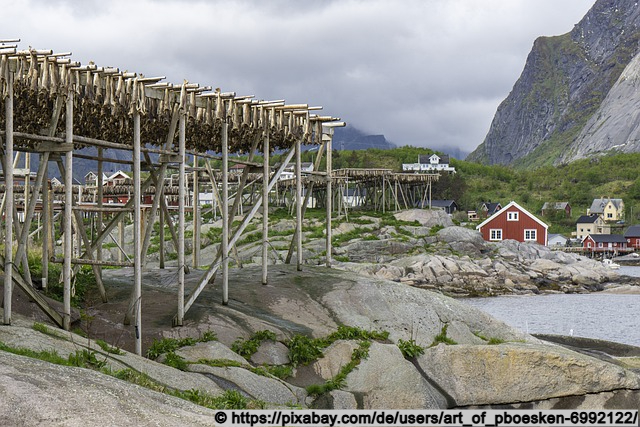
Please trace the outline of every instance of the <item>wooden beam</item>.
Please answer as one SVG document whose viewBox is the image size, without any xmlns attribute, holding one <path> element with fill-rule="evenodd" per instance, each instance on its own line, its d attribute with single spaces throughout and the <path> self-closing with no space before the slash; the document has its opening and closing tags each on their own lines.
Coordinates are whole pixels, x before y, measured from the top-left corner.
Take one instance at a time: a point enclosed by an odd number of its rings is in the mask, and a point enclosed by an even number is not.
<svg viewBox="0 0 640 427">
<path fill-rule="evenodd" d="M 268 285 L 268 249 L 269 245 L 268 232 L 268 225 L 269 195 L 268 186 L 270 169 L 269 164 L 270 149 L 269 146 L 269 132 L 264 132 L 263 141 L 263 182 L 262 191 L 263 217 L 262 262 L 262 285 Z"/>
<path fill-rule="evenodd" d="M 15 280 L 13 276 L 13 207 L 14 199 L 13 160 L 13 127 L 14 123 L 13 108 L 14 95 L 13 78 L 13 73 L 7 71 L 6 79 L 7 91 L 8 95 L 5 99 L 5 127 L 4 162 L 3 169 L 5 182 L 6 186 L 4 198 L 5 214 L 5 253 L 3 261 L 4 275 L 3 308 L 3 322 L 6 326 L 11 324 L 12 306 L 12 296 L 13 284 Z"/>
<path fill-rule="evenodd" d="M 63 320 L 63 328 L 70 331 L 71 321 L 71 265 L 70 261 L 72 257 L 72 211 L 73 199 L 72 188 L 73 178 L 72 174 L 73 152 L 69 151 L 65 153 L 65 160 L 66 164 L 64 170 L 65 194 L 64 217 L 63 223 L 64 233 L 64 252 L 63 275 L 63 303 L 64 307 Z M 66 115 L 66 143 L 72 143 L 73 137 L 73 125 L 74 97 L 71 87 L 67 96 L 65 117 Z"/>
</svg>

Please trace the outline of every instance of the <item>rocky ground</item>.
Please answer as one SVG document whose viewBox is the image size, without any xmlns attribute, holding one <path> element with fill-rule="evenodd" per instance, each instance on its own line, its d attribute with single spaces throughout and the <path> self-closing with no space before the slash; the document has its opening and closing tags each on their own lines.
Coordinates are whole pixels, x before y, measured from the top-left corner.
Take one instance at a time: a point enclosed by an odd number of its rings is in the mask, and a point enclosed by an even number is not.
<svg viewBox="0 0 640 427">
<path fill-rule="evenodd" d="M 14 302 L 14 324 L 0 327 L 0 342 L 12 349 L 25 348 L 38 352 L 55 350 L 63 359 L 85 349 L 113 373 L 126 369 L 145 374 L 157 385 L 149 390 L 88 369 L 59 366 L 0 351 L 1 418 L 11 425 L 175 425 L 175 413 L 183 425 L 211 425 L 212 411 L 166 394 L 221 396 L 233 389 L 252 407 L 383 408 L 637 408 L 640 404 L 640 349 L 546 338 L 542 340 L 520 332 L 447 295 L 489 295 L 513 292 L 584 292 L 610 288 L 633 292 L 637 287 L 631 282 L 617 286 L 623 279 L 597 262 L 517 242 L 485 243 L 476 232 L 446 223 L 447 218 L 436 215 L 386 225 L 360 218 L 360 224 L 339 223 L 338 232 L 358 236 L 335 245 L 336 268 L 322 267 L 321 238 L 309 238 L 305 244 L 305 261 L 302 271 L 279 262 L 287 253 L 275 238 L 268 285 L 262 285 L 255 244 L 244 245 L 239 253 L 246 267 L 231 269 L 229 305 L 221 305 L 220 278 L 207 287 L 186 315 L 183 327 L 170 328 L 177 307 L 176 268 L 156 269 L 152 258 L 143 279 L 142 332 L 145 353 L 159 339 L 201 338 L 215 333 L 216 341 L 195 342 L 151 360 L 128 353 L 134 348 L 135 327 L 122 324 L 134 282 L 130 269 L 104 270 L 109 302 L 104 304 L 90 294 L 87 307 L 75 313 L 74 329 L 87 337 L 45 326 L 48 322 L 19 291 Z M 297 352 L 301 337 L 319 339 L 334 336 L 341 325 L 388 334 L 381 338 L 364 337 L 353 332 L 325 341 L 320 353 L 301 363 Z M 230 349 L 253 339 L 255 348 L 243 357 Z M 187 276 L 187 292 L 194 288 L 203 271 L 195 269 Z M 97 345 L 98 338 L 124 351 L 116 355 Z M 256 340 L 259 331 L 271 331 L 267 338 Z M 181 359 L 180 370 L 159 362 L 174 363 Z"/>
<path fill-rule="evenodd" d="M 376 217 L 352 214 L 350 219 L 337 218 L 332 234 L 341 240 L 332 249 L 334 267 L 364 275 L 382 278 L 440 292 L 452 296 L 490 296 L 507 294 L 576 293 L 600 291 L 624 285 L 638 286 L 638 279 L 623 276 L 599 262 L 576 254 L 555 251 L 533 243 L 521 243 L 511 240 L 493 243 L 485 241 L 476 230 L 454 225 L 449 216 L 438 210 L 407 210 L 395 214 L 393 222 Z M 324 264 L 325 238 L 318 230 L 324 226 L 320 220 L 306 220 L 303 236 L 303 263 L 314 265 Z M 261 265 L 261 242 L 257 239 L 248 239 L 252 242 L 240 245 L 236 259 L 246 266 Z M 282 264 L 287 256 L 291 235 L 270 237 L 270 263 Z M 270 231 L 281 232 L 295 229 L 294 220 L 280 220 L 270 226 Z M 218 249 L 217 243 L 202 248 L 202 260 L 213 259 Z M 147 262 L 150 267 L 158 266 L 158 254 L 152 254 Z M 209 228 L 219 226 L 219 222 L 203 226 L 203 236 Z M 248 236 L 261 234 L 261 223 Z M 117 254 L 113 248 L 112 257 Z M 189 251 L 191 242 L 187 241 Z M 292 259 L 295 264 L 295 253 Z"/>
</svg>

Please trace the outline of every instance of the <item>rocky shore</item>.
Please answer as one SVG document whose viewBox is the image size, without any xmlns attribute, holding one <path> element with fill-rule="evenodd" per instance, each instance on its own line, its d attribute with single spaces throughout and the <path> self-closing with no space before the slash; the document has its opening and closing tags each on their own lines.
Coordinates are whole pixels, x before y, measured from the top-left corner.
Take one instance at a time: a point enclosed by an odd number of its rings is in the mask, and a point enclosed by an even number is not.
<svg viewBox="0 0 640 427">
<path fill-rule="evenodd" d="M 439 291 L 451 296 L 491 296 L 508 294 L 575 293 L 601 291 L 612 286 L 627 283 L 635 283 L 635 279 L 626 277 L 596 261 L 579 255 L 551 250 L 547 247 L 510 240 L 494 243 L 485 242 L 479 233 L 462 227 L 451 226 L 438 231 L 434 236 L 424 237 L 425 244 L 432 248 L 433 252 L 410 256 L 390 257 L 384 262 L 371 263 L 363 262 L 343 262 L 338 267 L 362 274 L 383 278 L 427 289 Z M 383 253 L 386 245 L 354 242 L 342 249 L 352 257 L 364 257 L 371 252 Z"/>
</svg>

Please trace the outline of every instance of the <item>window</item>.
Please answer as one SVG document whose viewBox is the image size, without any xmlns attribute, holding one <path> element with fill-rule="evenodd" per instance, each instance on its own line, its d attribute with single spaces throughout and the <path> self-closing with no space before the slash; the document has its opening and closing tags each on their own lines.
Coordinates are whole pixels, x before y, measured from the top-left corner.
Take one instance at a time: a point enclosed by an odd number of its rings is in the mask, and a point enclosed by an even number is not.
<svg viewBox="0 0 640 427">
<path fill-rule="evenodd" d="M 536 241 L 537 239 L 537 230 L 535 229 L 525 229 L 524 232 L 524 240 L 527 241 Z"/>
<path fill-rule="evenodd" d="M 611 213 L 607 213 L 607 218 L 611 219 L 612 217 L 613 219 L 613 214 Z"/>
<path fill-rule="evenodd" d="M 502 240 L 502 229 L 490 229 L 490 240 L 493 241 L 498 241 Z"/>
<path fill-rule="evenodd" d="M 519 219 L 519 212 L 507 212 L 507 221 L 518 221 Z"/>
<path fill-rule="evenodd" d="M 591 242 L 587 242 L 587 248 L 591 248 L 592 246 Z"/>
</svg>

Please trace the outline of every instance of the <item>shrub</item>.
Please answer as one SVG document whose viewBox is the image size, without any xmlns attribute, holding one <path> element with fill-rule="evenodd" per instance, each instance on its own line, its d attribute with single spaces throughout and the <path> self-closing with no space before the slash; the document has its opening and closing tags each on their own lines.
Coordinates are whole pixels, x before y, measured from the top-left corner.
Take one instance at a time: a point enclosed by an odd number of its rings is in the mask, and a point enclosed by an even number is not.
<svg viewBox="0 0 640 427">
<path fill-rule="evenodd" d="M 416 343 L 414 339 L 406 340 L 399 339 L 398 346 L 401 352 L 405 359 L 412 359 L 424 354 L 424 348 Z"/>
<path fill-rule="evenodd" d="M 288 343 L 290 362 L 295 366 L 308 364 L 322 356 L 322 347 L 318 342 L 318 341 L 303 335 L 296 335 Z"/>
</svg>

